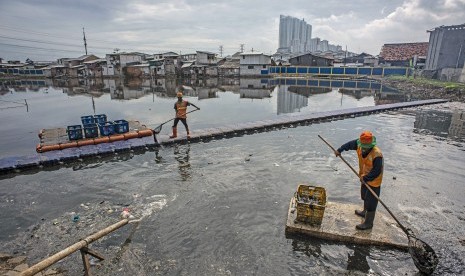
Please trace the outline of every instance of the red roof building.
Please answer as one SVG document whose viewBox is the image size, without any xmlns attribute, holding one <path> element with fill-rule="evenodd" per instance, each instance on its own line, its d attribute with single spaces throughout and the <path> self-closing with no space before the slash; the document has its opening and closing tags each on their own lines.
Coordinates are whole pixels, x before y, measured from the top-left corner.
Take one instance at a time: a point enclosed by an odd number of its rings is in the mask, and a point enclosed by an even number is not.
<svg viewBox="0 0 465 276">
<path fill-rule="evenodd" d="M 428 47 L 429 43 L 427 42 L 420 42 L 416 43 L 402 43 L 384 44 L 381 49 L 380 57 L 385 63 L 389 63 L 390 65 L 405 66 L 409 66 L 409 60 L 415 56 L 422 57 L 426 57 L 428 51 Z"/>
</svg>

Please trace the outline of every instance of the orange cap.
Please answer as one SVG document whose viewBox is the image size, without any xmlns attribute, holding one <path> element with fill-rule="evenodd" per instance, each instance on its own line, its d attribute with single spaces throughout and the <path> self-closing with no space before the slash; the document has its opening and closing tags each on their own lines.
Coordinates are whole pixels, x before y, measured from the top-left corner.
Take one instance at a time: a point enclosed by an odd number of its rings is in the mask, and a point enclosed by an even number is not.
<svg viewBox="0 0 465 276">
<path fill-rule="evenodd" d="M 373 136 L 372 132 L 368 131 L 363 131 L 360 136 L 360 137 L 357 142 L 358 142 L 358 145 L 363 148 L 370 148 L 375 146 L 376 144 L 376 138 L 377 137 Z"/>
<path fill-rule="evenodd" d="M 360 138 L 360 142 L 363 144 L 371 144 L 373 139 L 373 134 L 369 131 L 365 131 L 361 133 Z"/>
</svg>

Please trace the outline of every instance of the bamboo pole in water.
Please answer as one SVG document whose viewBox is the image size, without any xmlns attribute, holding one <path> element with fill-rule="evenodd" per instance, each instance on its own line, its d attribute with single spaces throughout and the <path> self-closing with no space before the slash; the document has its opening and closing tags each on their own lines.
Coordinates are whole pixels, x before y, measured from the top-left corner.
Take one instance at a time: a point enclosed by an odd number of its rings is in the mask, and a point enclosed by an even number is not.
<svg viewBox="0 0 465 276">
<path fill-rule="evenodd" d="M 124 219 L 95 233 L 72 245 L 36 264 L 24 271 L 19 275 L 24 276 L 34 275 L 39 272 L 54 264 L 62 259 L 79 250 L 86 247 L 91 243 L 108 234 L 116 230 L 129 223 L 129 219 Z"/>
</svg>

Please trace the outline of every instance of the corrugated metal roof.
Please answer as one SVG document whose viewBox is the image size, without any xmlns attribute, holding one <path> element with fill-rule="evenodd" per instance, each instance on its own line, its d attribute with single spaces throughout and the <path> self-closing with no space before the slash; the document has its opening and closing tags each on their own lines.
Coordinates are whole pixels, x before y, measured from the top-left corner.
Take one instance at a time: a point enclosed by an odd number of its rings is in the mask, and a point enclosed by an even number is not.
<svg viewBox="0 0 465 276">
<path fill-rule="evenodd" d="M 191 67 L 193 64 L 193 62 L 189 62 L 184 64 L 180 67 L 182 68 L 184 68 Z"/>
<path fill-rule="evenodd" d="M 216 53 L 214 53 L 206 51 L 197 51 L 197 53 L 203 53 L 212 55 L 216 55 Z"/>
<path fill-rule="evenodd" d="M 100 62 L 106 62 L 106 59 L 104 58 L 100 58 L 102 59 L 98 59 L 90 61 L 82 62 L 85 64 L 92 64 Z"/>
</svg>

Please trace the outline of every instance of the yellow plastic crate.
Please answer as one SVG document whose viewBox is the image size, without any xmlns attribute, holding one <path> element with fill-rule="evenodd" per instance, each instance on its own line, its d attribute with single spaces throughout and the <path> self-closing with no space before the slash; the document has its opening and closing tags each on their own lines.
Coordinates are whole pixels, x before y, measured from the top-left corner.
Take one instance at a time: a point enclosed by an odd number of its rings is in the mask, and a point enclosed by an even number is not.
<svg viewBox="0 0 465 276">
<path fill-rule="evenodd" d="M 320 225 L 322 221 L 326 204 L 326 193 L 325 188 L 302 184 L 299 184 L 298 189 L 294 196 L 295 200 L 297 214 L 296 221 L 310 224 L 315 225 Z"/>
</svg>

